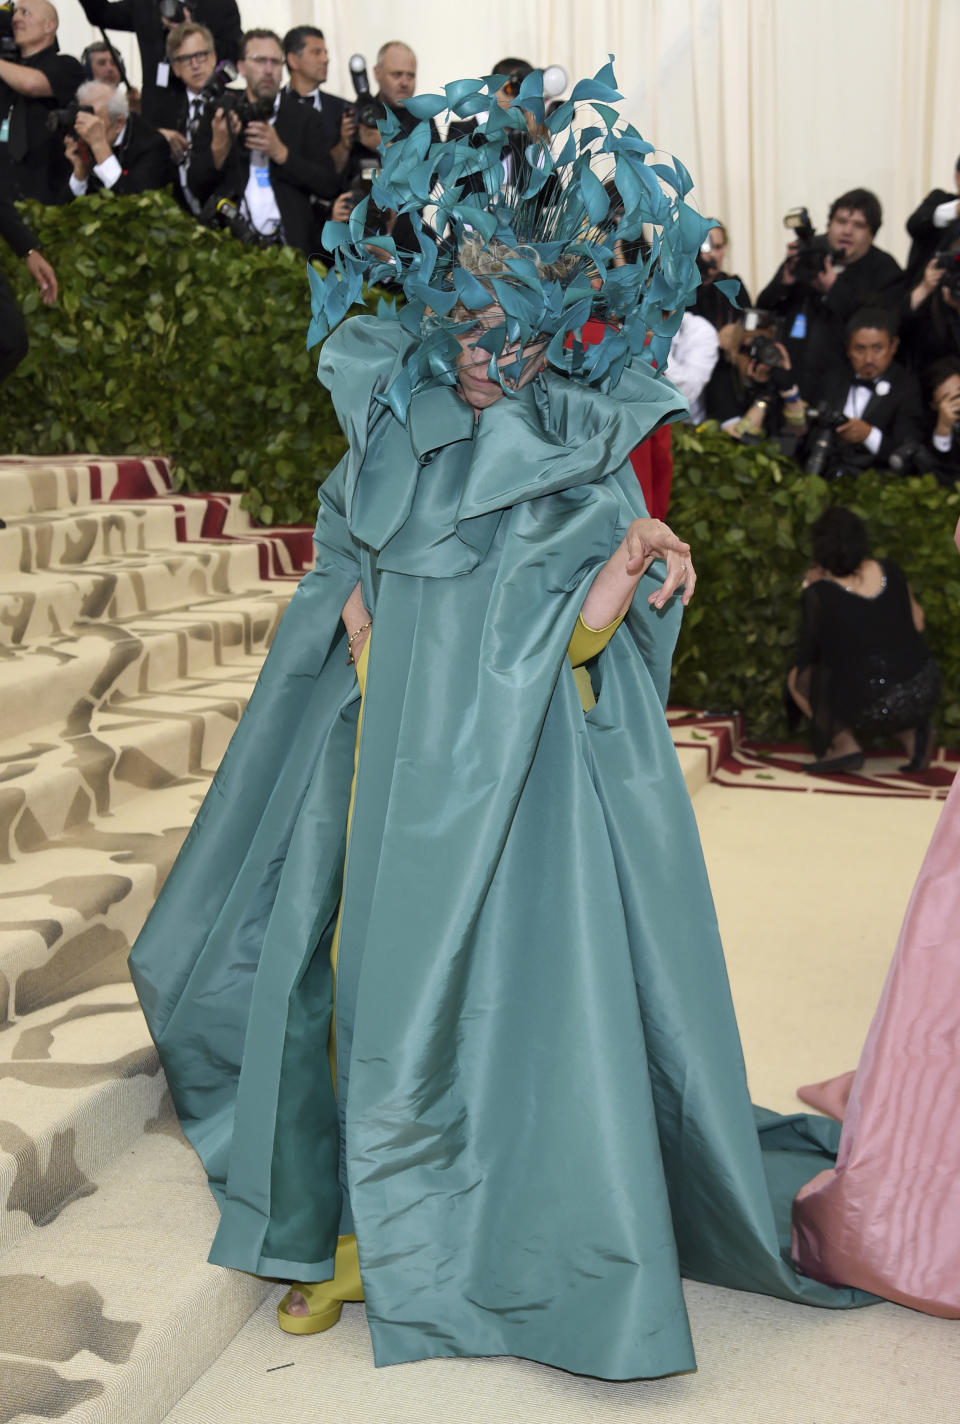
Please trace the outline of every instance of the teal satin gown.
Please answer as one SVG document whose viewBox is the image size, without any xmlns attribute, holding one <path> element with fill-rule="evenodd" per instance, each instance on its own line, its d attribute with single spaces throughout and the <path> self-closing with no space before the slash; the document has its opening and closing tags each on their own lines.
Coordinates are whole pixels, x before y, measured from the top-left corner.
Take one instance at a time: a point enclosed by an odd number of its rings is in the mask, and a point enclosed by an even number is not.
<svg viewBox="0 0 960 1424">
<path fill-rule="evenodd" d="M 821 1120 L 753 1112 L 695 820 L 662 711 L 681 606 L 649 607 L 657 569 L 642 581 L 627 618 L 589 670 L 598 702 L 584 714 L 566 650 L 589 584 L 644 504 L 626 457 L 644 436 L 683 409 L 682 397 L 644 369 L 628 370 L 610 395 L 549 375 L 474 417 L 451 388 L 414 396 L 406 425 L 378 401 L 410 340 L 397 325 L 356 317 L 327 339 L 319 366 L 350 440 L 349 454 L 321 489 L 317 570 L 302 579 L 212 788 L 132 956 L 135 979 L 185 1131 L 203 1160 L 223 1214 L 210 1259 L 249 1272 L 315 1282 L 331 1277 L 337 1235 L 355 1231 L 376 1363 L 443 1355 L 517 1355 L 608 1379 L 660 1375 L 694 1366 L 680 1276 L 821 1305 L 854 1305 L 870 1298 L 800 1277 L 789 1261 L 790 1201 L 798 1188 L 831 1161 L 838 1129 Z M 358 577 L 374 620 L 349 854 L 343 859 L 359 697 L 339 614 Z M 326 1061 L 332 1006 L 330 944 L 342 899 L 336 999 L 337 1093 Z"/>
</svg>

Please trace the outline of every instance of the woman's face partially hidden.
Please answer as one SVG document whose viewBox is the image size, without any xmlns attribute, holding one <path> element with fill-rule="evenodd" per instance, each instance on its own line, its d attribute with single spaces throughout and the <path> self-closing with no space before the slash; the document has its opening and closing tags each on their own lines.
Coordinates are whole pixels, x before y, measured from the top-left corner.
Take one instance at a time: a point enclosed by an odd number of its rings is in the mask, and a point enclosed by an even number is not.
<svg viewBox="0 0 960 1424">
<path fill-rule="evenodd" d="M 457 361 L 457 370 L 460 393 L 477 414 L 493 404 L 503 396 L 504 392 L 499 382 L 488 377 L 487 372 L 491 353 L 481 348 L 472 349 L 485 332 L 504 323 L 504 315 L 501 307 L 493 305 L 479 313 L 475 327 L 456 336 L 461 349 Z M 510 373 L 504 376 L 505 383 L 513 389 L 519 389 L 535 377 L 542 368 L 542 353 L 546 343 L 540 342 L 524 349 L 524 365 L 517 379 L 514 365 L 519 348 L 517 344 L 505 347 L 496 362 L 501 369 L 508 368 Z"/>
</svg>

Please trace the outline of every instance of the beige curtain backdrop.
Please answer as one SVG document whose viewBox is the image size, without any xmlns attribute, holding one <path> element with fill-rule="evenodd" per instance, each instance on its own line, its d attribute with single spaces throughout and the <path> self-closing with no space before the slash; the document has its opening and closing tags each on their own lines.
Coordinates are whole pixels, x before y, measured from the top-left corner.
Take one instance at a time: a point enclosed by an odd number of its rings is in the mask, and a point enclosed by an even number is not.
<svg viewBox="0 0 960 1424">
<path fill-rule="evenodd" d="M 329 89 L 350 96 L 347 59 L 356 50 L 373 62 L 378 45 L 391 38 L 405 39 L 419 55 L 418 88 L 432 91 L 450 79 L 484 71 L 504 54 L 517 54 L 537 64 L 561 63 L 573 77 L 593 72 L 614 52 L 625 113 L 655 145 L 682 158 L 696 180 L 696 197 L 702 211 L 724 218 L 732 235 L 731 261 L 755 294 L 777 267 L 785 239 L 781 216 L 790 207 L 805 204 L 820 227 L 831 199 L 848 188 L 865 185 L 879 195 L 886 217 L 877 242 L 902 261 L 907 253 L 904 219 L 932 186 L 951 188 L 954 163 L 960 148 L 960 121 L 955 102 L 960 36 L 960 0 L 614 0 L 484 0 L 483 4 L 419 0 L 389 6 L 374 0 L 240 0 L 243 22 L 283 31 L 294 23 L 316 23 L 325 30 L 332 56 Z M 61 0 L 61 46 L 78 55 L 93 33 L 75 0 Z M 118 45 L 137 72 L 135 44 L 117 35 Z"/>
</svg>

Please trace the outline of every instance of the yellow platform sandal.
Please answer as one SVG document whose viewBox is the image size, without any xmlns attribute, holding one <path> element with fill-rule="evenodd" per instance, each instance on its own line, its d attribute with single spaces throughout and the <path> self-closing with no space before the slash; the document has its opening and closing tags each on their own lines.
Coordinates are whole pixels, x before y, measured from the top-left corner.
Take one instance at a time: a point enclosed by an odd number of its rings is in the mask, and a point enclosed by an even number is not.
<svg viewBox="0 0 960 1424">
<path fill-rule="evenodd" d="M 350 1235 L 339 1238 L 336 1250 L 334 1275 L 332 1279 L 317 1283 L 294 1283 L 278 1305 L 277 1310 L 279 1327 L 287 1333 L 305 1335 L 323 1332 L 339 1322 L 343 1301 L 360 1301 L 364 1299 L 355 1236 Z M 300 1292 L 307 1304 L 309 1314 L 291 1314 L 287 1308 L 293 1291 Z"/>
</svg>

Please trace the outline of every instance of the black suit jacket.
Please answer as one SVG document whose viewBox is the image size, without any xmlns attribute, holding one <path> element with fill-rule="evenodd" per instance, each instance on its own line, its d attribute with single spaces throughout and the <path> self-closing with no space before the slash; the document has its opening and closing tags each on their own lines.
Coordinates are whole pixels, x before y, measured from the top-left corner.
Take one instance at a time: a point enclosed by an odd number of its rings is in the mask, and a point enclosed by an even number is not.
<svg viewBox="0 0 960 1424">
<path fill-rule="evenodd" d="M 113 150 L 121 166 L 121 175 L 110 191 L 120 195 L 135 194 L 169 185 L 174 182 L 175 172 L 168 143 L 158 130 L 140 115 L 129 114 L 121 142 Z M 87 185 L 88 195 L 102 190 L 103 186 L 98 176 L 91 169 Z"/>
<path fill-rule="evenodd" d="M 19 258 L 24 258 L 30 250 L 40 247 L 33 233 L 20 217 L 12 200 L 7 196 L 0 193 L 0 235 L 8 244 Z"/>
<path fill-rule="evenodd" d="M 906 231 L 913 240 L 906 268 L 912 286 L 922 277 L 924 268 L 938 250 L 947 246 L 960 235 L 960 217 L 944 228 L 936 228 L 933 223 L 934 210 L 945 202 L 958 202 L 958 193 L 941 190 L 932 190 L 906 221 Z"/>
<path fill-rule="evenodd" d="M 907 443 L 921 441 L 924 433 L 924 421 L 919 384 L 912 374 L 894 360 L 876 383 L 881 388 L 871 395 L 861 418 L 881 431 L 882 439 L 879 451 L 873 455 L 865 445 L 849 445 L 836 440 L 837 454 L 834 471 L 841 465 L 844 471 L 857 472 L 873 467 L 883 468 L 892 452 Z M 816 403 L 829 405 L 831 409 L 843 410 L 854 378 L 852 368 L 846 362 L 828 370 L 813 391 Z"/>
<path fill-rule="evenodd" d="M 184 86 L 171 68 L 166 87 L 157 84 L 158 65 L 166 62 L 166 41 L 168 32 L 160 21 L 156 0 L 80 0 L 89 22 L 102 28 L 136 33 L 142 64 L 142 115 L 158 127 L 175 128 Z M 207 26 L 213 33 L 218 60 L 238 60 L 242 35 L 242 27 L 236 0 L 192 0 L 190 7 L 193 20 Z"/>
<path fill-rule="evenodd" d="M 277 134 L 290 151 L 285 164 L 270 163 L 270 176 L 281 218 L 286 243 L 309 253 L 314 241 L 313 197 L 333 199 L 341 189 L 326 145 L 320 116 L 315 109 L 285 94 L 281 99 L 274 126 Z M 212 196 L 242 199 L 249 179 L 249 153 L 242 145 L 242 136 L 234 139 L 222 169 L 217 169 L 212 158 L 212 115 L 208 115 L 201 123 L 194 138 L 187 173 L 187 184 L 202 206 Z"/>
<path fill-rule="evenodd" d="M 862 258 L 848 265 L 839 275 L 829 292 L 821 294 L 805 284 L 783 283 L 785 263 L 756 299 L 756 307 L 776 314 L 803 394 L 807 399 L 816 386 L 824 369 L 841 364 L 845 358 L 845 327 L 850 318 L 865 305 L 877 305 L 892 308 L 899 306 L 902 296 L 903 271 L 891 255 L 872 246 Z M 805 336 L 793 335 L 801 328 L 798 318 L 802 318 Z"/>
<path fill-rule="evenodd" d="M 947 356 L 960 356 L 960 314 L 947 305 L 943 298 L 941 289 L 937 288 L 915 311 L 907 311 L 901 325 L 901 347 L 906 363 L 919 375 L 933 362 Z"/>
<path fill-rule="evenodd" d="M 49 132 L 46 125 L 49 112 L 70 103 L 84 78 L 82 66 L 74 57 L 60 53 L 56 41 L 20 62 L 23 66 L 38 70 L 49 82 L 53 94 L 45 98 L 32 98 L 18 93 L 0 80 L 0 119 L 9 115 L 10 128 L 8 142 L 0 146 L 0 190 L 8 196 L 36 199 L 47 205 L 69 202 L 68 180 L 71 169 L 65 156 L 62 134 Z"/>
</svg>

